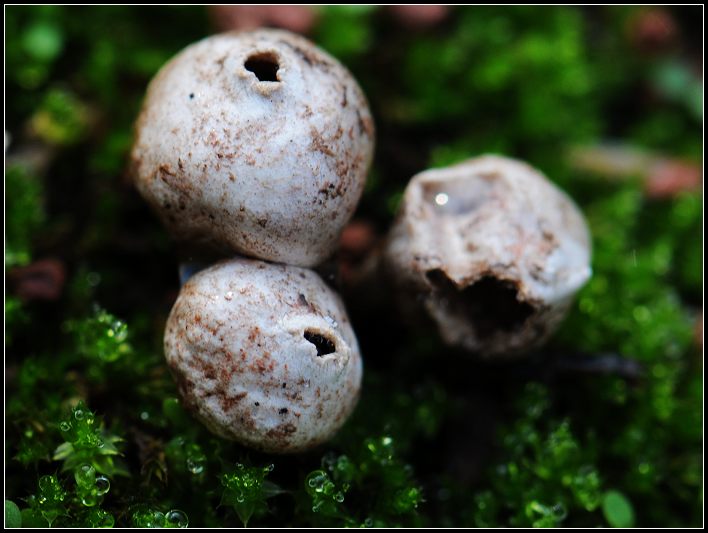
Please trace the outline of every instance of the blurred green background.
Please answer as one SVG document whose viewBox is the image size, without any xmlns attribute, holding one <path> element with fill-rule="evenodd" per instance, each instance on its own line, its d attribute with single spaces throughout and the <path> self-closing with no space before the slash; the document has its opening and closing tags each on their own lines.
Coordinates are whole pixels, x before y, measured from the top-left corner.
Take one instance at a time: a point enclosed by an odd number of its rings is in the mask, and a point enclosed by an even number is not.
<svg viewBox="0 0 708 533">
<path fill-rule="evenodd" d="M 277 10 L 272 8 L 6 6 L 5 240 L 6 298 L 6 526 L 201 526 L 701 526 L 702 501 L 702 209 L 702 7 L 494 7 L 424 8 L 348 6 Z M 349 67 L 368 96 L 378 126 L 375 162 L 356 218 L 359 238 L 339 257 L 340 272 L 350 271 L 388 230 L 407 180 L 419 171 L 492 151 L 528 161 L 565 189 L 585 211 L 594 237 L 593 275 L 560 332 L 546 348 L 519 361 L 485 363 L 441 345 L 433 330 L 408 329 L 386 305 L 371 308 L 353 298 L 348 303 L 365 359 L 366 374 L 360 407 L 338 436 L 323 448 L 294 457 L 268 457 L 214 437 L 182 411 L 162 356 L 162 327 L 178 291 L 177 250 L 130 183 L 125 171 L 133 124 L 148 81 L 169 58 L 185 46 L 216 31 L 270 24 L 303 32 Z"/>
</svg>

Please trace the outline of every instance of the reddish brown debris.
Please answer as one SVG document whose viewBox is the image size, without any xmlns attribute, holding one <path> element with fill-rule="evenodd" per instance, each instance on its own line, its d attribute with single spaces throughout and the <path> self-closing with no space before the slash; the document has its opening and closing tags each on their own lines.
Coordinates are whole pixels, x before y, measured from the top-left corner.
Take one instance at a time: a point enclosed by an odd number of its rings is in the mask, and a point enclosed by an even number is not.
<svg viewBox="0 0 708 533">
<path fill-rule="evenodd" d="M 647 196 L 654 198 L 665 198 L 674 196 L 685 191 L 696 191 L 701 189 L 702 185 L 702 168 L 694 163 L 678 160 L 661 160 L 652 165 L 647 174 L 645 185 L 645 189 Z"/>
<path fill-rule="evenodd" d="M 702 309 L 699 315 L 696 320 L 694 332 L 694 339 L 697 347 L 703 352 L 703 313 Z"/>
<path fill-rule="evenodd" d="M 363 220 L 354 220 L 345 227 L 340 238 L 340 249 L 343 254 L 357 259 L 366 255 L 373 247 L 377 239 L 376 233 L 374 227 L 370 222 Z"/>
<path fill-rule="evenodd" d="M 674 19 L 670 12 L 663 8 L 659 7 L 652 7 L 641 10 L 630 20 L 629 27 L 629 34 L 631 42 L 636 48 L 642 52 L 651 54 L 665 51 L 675 43 L 678 33 L 678 28 Z"/>
<path fill-rule="evenodd" d="M 308 34 L 313 27 L 317 18 L 316 12 L 310 6 L 294 5 L 215 5 L 207 7 L 212 24 L 220 31 L 243 30 L 249 30 L 261 27 L 274 27 L 286 29 L 297 33 Z"/>
<path fill-rule="evenodd" d="M 66 272 L 64 263 L 57 259 L 49 258 L 36 261 L 30 265 L 14 268 L 7 273 L 7 280 L 12 293 L 24 301 L 44 300 L 49 301 L 57 300 L 61 295 L 66 279 Z"/>
<path fill-rule="evenodd" d="M 686 191 L 696 191 L 702 189 L 702 167 L 696 163 L 646 151 L 626 144 L 599 144 L 572 148 L 569 154 L 570 164 L 574 169 L 608 178 L 621 180 L 638 177 L 643 182 L 646 195 L 652 198 L 668 198 Z"/>
<path fill-rule="evenodd" d="M 444 5 L 395 5 L 387 7 L 392 15 L 404 26 L 411 29 L 426 29 L 435 26 L 443 21 L 447 16 L 449 12 L 449 7 Z"/>
<path fill-rule="evenodd" d="M 362 220 L 354 220 L 345 227 L 340 237 L 339 246 L 339 257 L 338 272 L 342 283 L 346 285 L 354 282 L 360 274 L 360 268 L 367 258 L 371 256 L 378 240 L 374 226 L 369 222 Z"/>
</svg>

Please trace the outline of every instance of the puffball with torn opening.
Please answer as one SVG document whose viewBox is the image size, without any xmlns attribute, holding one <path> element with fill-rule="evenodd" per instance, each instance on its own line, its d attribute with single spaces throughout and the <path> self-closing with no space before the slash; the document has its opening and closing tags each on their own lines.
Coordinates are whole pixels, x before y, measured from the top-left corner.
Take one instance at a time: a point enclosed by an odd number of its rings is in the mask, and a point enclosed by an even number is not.
<svg viewBox="0 0 708 533">
<path fill-rule="evenodd" d="M 166 359 L 186 405 L 213 433 L 259 450 L 274 453 L 299 452 L 313 447 L 329 439 L 347 419 L 357 403 L 362 375 L 362 362 L 357 341 L 340 298 L 314 272 L 307 269 L 241 258 L 219 263 L 194 275 L 182 288 L 167 321 L 164 343 Z"/>
<path fill-rule="evenodd" d="M 374 126 L 366 99 L 354 78 L 340 63 L 306 39 L 286 31 L 262 29 L 250 32 L 235 32 L 212 36 L 188 47 L 167 63 L 151 81 L 136 128 L 136 138 L 131 157 L 132 173 L 138 189 L 177 239 L 255 258 L 301 266 L 315 266 L 334 253 L 339 234 L 352 215 L 363 190 L 373 151 Z"/>
<path fill-rule="evenodd" d="M 539 172 L 523 162 L 499 156 L 482 156 L 453 166 L 425 171 L 415 176 L 407 186 L 398 218 L 389 236 L 385 254 L 385 263 L 404 300 L 417 300 L 436 325 L 444 342 L 484 355 L 509 355 L 525 352 L 541 344 L 557 327 L 569 308 L 575 294 L 590 277 L 591 242 L 587 225 L 581 212 L 569 197 Z"/>
</svg>

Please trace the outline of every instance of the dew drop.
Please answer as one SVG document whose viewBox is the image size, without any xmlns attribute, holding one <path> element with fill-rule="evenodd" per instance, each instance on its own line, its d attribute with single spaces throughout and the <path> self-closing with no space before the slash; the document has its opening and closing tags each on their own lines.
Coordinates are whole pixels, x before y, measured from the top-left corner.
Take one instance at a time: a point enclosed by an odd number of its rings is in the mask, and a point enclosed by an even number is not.
<svg viewBox="0 0 708 533">
<path fill-rule="evenodd" d="M 162 512 L 158 511 L 155 511 L 152 516 L 153 522 L 151 522 L 155 525 L 150 525 L 147 527 L 163 527 L 165 520 L 165 516 Z"/>
<path fill-rule="evenodd" d="M 101 277 L 99 273 L 95 272 L 89 272 L 86 276 L 86 280 L 89 285 L 89 286 L 93 287 L 97 286 L 100 282 L 101 281 Z"/>
<path fill-rule="evenodd" d="M 54 477 L 46 475 L 40 478 L 39 483 L 39 487 L 42 492 L 54 491 L 56 483 Z"/>
<path fill-rule="evenodd" d="M 189 524 L 187 514 L 179 510 L 171 510 L 166 513 L 165 518 L 170 527 L 186 528 Z"/>
<path fill-rule="evenodd" d="M 230 291 L 226 293 L 224 297 L 226 299 L 224 300 L 230 301 L 232 300 L 234 295 L 232 291 Z"/>
<path fill-rule="evenodd" d="M 204 470 L 204 466 L 203 462 L 199 459 L 188 458 L 186 461 L 187 468 L 191 473 L 196 475 L 201 474 Z"/>
<path fill-rule="evenodd" d="M 110 489 L 110 483 L 109 479 L 105 476 L 102 475 L 97 477 L 95 482 L 96 490 L 97 495 L 101 496 L 107 493 Z"/>
<path fill-rule="evenodd" d="M 84 419 L 85 415 L 83 411 L 79 409 L 77 409 L 74 413 L 74 418 L 78 421 L 80 421 Z"/>
<path fill-rule="evenodd" d="M 567 512 L 564 506 L 560 503 L 558 503 L 552 507 L 551 511 L 554 517 L 558 520 L 562 520 L 567 516 Z"/>
<path fill-rule="evenodd" d="M 68 422 L 64 421 L 59 424 L 60 431 L 66 432 L 70 430 L 71 428 L 71 424 Z"/>
<path fill-rule="evenodd" d="M 81 487 L 87 489 L 93 487 L 96 477 L 96 472 L 94 467 L 89 464 L 84 464 L 75 470 L 74 477 L 77 484 Z"/>
<path fill-rule="evenodd" d="M 115 521 L 111 514 L 101 509 L 94 509 L 89 512 L 89 514 L 87 518 L 87 522 L 93 527 L 108 528 L 113 528 Z"/>
<path fill-rule="evenodd" d="M 98 499 L 96 494 L 92 493 L 88 493 L 84 495 L 83 496 L 81 500 L 82 504 L 87 507 L 91 507 L 95 506 L 98 502 Z"/>
</svg>

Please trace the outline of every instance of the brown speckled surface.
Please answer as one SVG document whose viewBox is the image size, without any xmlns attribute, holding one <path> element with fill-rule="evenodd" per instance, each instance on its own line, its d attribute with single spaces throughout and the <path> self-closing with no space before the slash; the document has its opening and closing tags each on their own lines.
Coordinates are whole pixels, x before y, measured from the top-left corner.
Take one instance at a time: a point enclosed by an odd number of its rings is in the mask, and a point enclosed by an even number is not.
<svg viewBox="0 0 708 533">
<path fill-rule="evenodd" d="M 262 259 L 301 266 L 314 266 L 335 252 L 337 240 L 361 196 L 373 152 L 374 126 L 366 99 L 353 77 L 339 62 L 303 38 L 282 30 L 260 30 L 252 32 L 234 32 L 210 37 L 185 49 L 160 70 L 150 85 L 136 128 L 136 139 L 131 156 L 132 174 L 139 190 L 178 239 Z M 256 72 L 246 69 L 246 62 L 253 57 L 264 59 L 277 66 L 276 81 L 260 81 Z"/>
<path fill-rule="evenodd" d="M 277 453 L 302 451 L 325 441 L 344 423 L 356 404 L 362 373 L 362 363 L 357 342 L 341 300 L 314 272 L 300 268 L 246 259 L 235 259 L 219 263 L 195 275 L 184 285 L 168 319 L 165 335 L 165 354 L 186 406 L 214 433 L 260 450 Z M 325 337 L 335 346 L 335 352 L 319 355 L 315 345 L 303 336 L 306 331 Z"/>
</svg>

